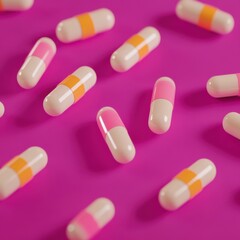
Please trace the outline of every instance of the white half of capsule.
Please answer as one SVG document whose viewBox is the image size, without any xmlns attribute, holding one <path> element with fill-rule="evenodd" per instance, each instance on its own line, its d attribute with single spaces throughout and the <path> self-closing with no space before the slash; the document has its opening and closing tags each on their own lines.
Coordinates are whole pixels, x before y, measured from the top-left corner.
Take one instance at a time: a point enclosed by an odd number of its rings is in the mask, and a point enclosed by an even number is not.
<svg viewBox="0 0 240 240">
<path fill-rule="evenodd" d="M 22 11 L 30 9 L 33 5 L 34 4 L 34 0 L 0 0 L 0 11 Z"/>
<path fill-rule="evenodd" d="M 240 140 L 240 114 L 235 112 L 230 112 L 224 117 L 223 122 L 223 128 L 227 133 Z"/>
<path fill-rule="evenodd" d="M 0 118 L 4 115 L 5 111 L 5 107 L 3 103 L 1 101 L 0 104 Z"/>
</svg>

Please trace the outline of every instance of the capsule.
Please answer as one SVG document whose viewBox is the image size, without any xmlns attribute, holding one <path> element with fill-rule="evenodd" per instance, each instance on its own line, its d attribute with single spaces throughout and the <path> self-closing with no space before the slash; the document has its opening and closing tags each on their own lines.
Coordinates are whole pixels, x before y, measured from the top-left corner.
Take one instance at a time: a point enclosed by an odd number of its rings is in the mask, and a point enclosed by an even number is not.
<svg viewBox="0 0 240 240">
<path fill-rule="evenodd" d="M 84 13 L 80 15 L 70 18 L 66 19 L 62 21 L 57 25 L 56 32 L 57 37 L 61 42 L 68 43 L 83 39 L 89 38 L 102 32 L 112 29 L 115 23 L 115 18 L 113 13 L 111 10 L 104 8 L 87 13 Z"/>
<path fill-rule="evenodd" d="M 27 57 L 24 63 L 19 71 L 17 75 L 17 80 L 20 86 L 25 89 L 29 89 L 35 87 L 43 75 L 54 56 L 56 52 L 56 45 L 50 38 L 44 37 L 40 39 L 39 39 L 34 46 Z"/>
<path fill-rule="evenodd" d="M 135 156 L 135 148 L 129 135 L 120 117 L 116 111 L 113 108 L 109 107 L 104 107 L 98 112 L 97 117 L 97 123 L 102 135 L 106 142 L 113 156 L 117 162 L 124 164 L 129 162 L 132 161 Z"/>
<path fill-rule="evenodd" d="M 133 67 L 133 66 L 147 55 L 159 45 L 161 39 L 160 34 L 156 28 L 149 26 L 142 29 L 138 34 L 134 35 L 129 39 L 112 54 L 110 61 L 112 68 L 118 72 L 124 72 L 128 70 Z"/>
<path fill-rule="evenodd" d="M 95 236 L 96 234 L 112 220 L 115 214 L 115 209 L 114 205 L 109 199 L 105 198 L 98 198 L 74 218 L 67 227 L 66 233 L 69 240 L 88 240 Z"/>
<path fill-rule="evenodd" d="M 0 104 L 0 118 L 4 115 L 5 111 L 5 108 L 3 103 L 1 101 Z"/>
<path fill-rule="evenodd" d="M 175 84 L 173 80 L 167 77 L 163 77 L 159 79 L 155 83 L 152 97 L 149 117 L 148 124 L 151 131 L 157 134 L 162 134 L 168 131 L 170 127 L 171 123 L 173 109 L 174 105 L 175 93 L 176 89 Z"/>
<path fill-rule="evenodd" d="M 239 87 L 240 85 L 240 74 L 231 74 L 227 75 L 215 76 L 209 79 L 206 86 L 207 90 L 207 91 L 212 97 L 219 98 L 225 97 L 238 96 L 240 95 L 240 91 Z"/>
<path fill-rule="evenodd" d="M 38 147 L 31 147 L 19 155 L 15 157 L 4 166 L 0 170 L 0 199 L 4 199 L 8 197 L 12 194 L 17 190 L 22 187 L 26 184 L 47 165 L 48 158 L 46 152 L 42 148 Z"/>
<path fill-rule="evenodd" d="M 193 164 L 188 168 L 179 173 L 172 181 L 162 188 L 159 194 L 159 201 L 162 207 L 167 210 L 171 211 L 177 209 L 194 197 L 205 187 L 211 182 L 213 181 L 216 175 L 216 168 L 213 162 L 207 159 L 200 159 Z"/>
<path fill-rule="evenodd" d="M 235 112 L 230 112 L 224 117 L 223 122 L 223 129 L 229 134 L 240 140 L 240 114 Z"/>
<path fill-rule="evenodd" d="M 34 0 L 0 0 L 0 11 L 22 11 L 30 9 L 33 5 L 34 4 Z"/>
<path fill-rule="evenodd" d="M 85 66 L 79 68 L 72 74 L 65 78 L 44 100 L 43 105 L 45 112 L 51 116 L 57 116 L 61 114 L 80 99 L 95 85 L 97 77 L 95 71 L 89 67 Z"/>
<path fill-rule="evenodd" d="M 212 6 L 207 5 L 198 1 L 180 1 L 177 5 L 176 9 L 176 13 L 179 18 L 186 21 L 197 25 L 205 29 L 221 34 L 227 34 L 231 32 L 233 30 L 234 26 L 234 18 L 230 14 L 220 10 Z"/>
</svg>

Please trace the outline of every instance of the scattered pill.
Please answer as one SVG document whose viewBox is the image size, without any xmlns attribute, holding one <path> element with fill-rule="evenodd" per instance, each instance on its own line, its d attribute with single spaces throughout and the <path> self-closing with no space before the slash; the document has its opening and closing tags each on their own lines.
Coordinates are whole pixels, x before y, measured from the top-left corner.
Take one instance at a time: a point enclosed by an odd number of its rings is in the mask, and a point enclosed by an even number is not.
<svg viewBox="0 0 240 240">
<path fill-rule="evenodd" d="M 177 5 L 176 9 L 176 13 L 179 18 L 188 22 L 190 22 L 199 26 L 205 29 L 221 34 L 225 34 L 229 33 L 233 30 L 234 26 L 234 18 L 228 13 L 222 11 L 214 7 L 205 4 L 198 1 L 188 1 L 184 0 L 186 1 L 180 1 Z"/>
<path fill-rule="evenodd" d="M 48 159 L 46 152 L 42 148 L 38 147 L 31 147 L 19 155 L 15 157 L 4 166 L 0 170 L 0 199 L 4 199 L 8 197 L 21 187 L 22 187 L 27 183 L 46 166 Z"/>
<path fill-rule="evenodd" d="M 115 214 L 115 209 L 114 205 L 109 199 L 105 198 L 98 198 L 85 209 L 76 216 L 70 223 L 67 227 L 67 231 L 66 231 L 68 239 L 71 240 L 88 240 L 95 236 L 96 234 L 112 220 Z"/>
<path fill-rule="evenodd" d="M 102 134 L 102 135 L 106 142 L 113 156 L 117 162 L 125 164 L 133 160 L 135 156 L 135 148 L 129 135 L 121 119 L 118 114 L 113 108 L 109 107 L 104 107 L 98 112 L 97 117 L 97 123 Z"/>
<path fill-rule="evenodd" d="M 143 29 L 137 34 L 133 36 L 129 39 L 112 54 L 110 61 L 112 68 L 118 72 L 123 72 L 128 70 L 147 55 L 159 45 L 161 39 L 160 34 L 156 28 L 148 26 Z"/>
<path fill-rule="evenodd" d="M 170 127 L 171 123 L 173 109 L 174 105 L 175 93 L 176 89 L 175 84 L 173 80 L 167 77 L 162 77 L 156 81 L 153 92 L 151 104 L 148 124 L 150 129 L 155 133 L 158 134 L 162 134 L 168 131 Z"/>
<path fill-rule="evenodd" d="M 0 104 L 0 118 L 4 115 L 5 111 L 5 107 L 3 103 L 1 101 Z"/>
<path fill-rule="evenodd" d="M 240 114 L 235 112 L 231 112 L 226 115 L 223 120 L 223 129 L 229 134 L 240 140 Z"/>
<path fill-rule="evenodd" d="M 176 210 L 195 196 L 205 187 L 211 182 L 213 181 L 216 175 L 216 168 L 214 163 L 207 159 L 200 159 L 193 164 L 188 168 L 179 173 L 172 181 L 162 188 L 159 194 L 159 201 L 162 207 L 167 210 Z"/>
<path fill-rule="evenodd" d="M 109 9 L 103 8 L 91 12 L 82 14 L 62 21 L 58 24 L 56 30 L 56 34 L 58 38 L 61 42 L 68 43 L 82 39 L 85 39 L 93 36 L 99 33 L 112 29 L 115 23 L 115 18 L 113 13 Z"/>
<path fill-rule="evenodd" d="M 21 11 L 30 9 L 33 5 L 34 4 L 34 0 L 0 0 L 0 11 Z"/>
<path fill-rule="evenodd" d="M 48 66 L 52 60 L 56 52 L 56 45 L 50 38 L 44 37 L 37 41 L 33 48 L 27 57 L 23 65 L 19 71 L 17 75 L 17 80 L 20 86 L 25 89 L 29 89 L 35 87 L 36 85 L 39 81 L 46 70 Z"/>
</svg>

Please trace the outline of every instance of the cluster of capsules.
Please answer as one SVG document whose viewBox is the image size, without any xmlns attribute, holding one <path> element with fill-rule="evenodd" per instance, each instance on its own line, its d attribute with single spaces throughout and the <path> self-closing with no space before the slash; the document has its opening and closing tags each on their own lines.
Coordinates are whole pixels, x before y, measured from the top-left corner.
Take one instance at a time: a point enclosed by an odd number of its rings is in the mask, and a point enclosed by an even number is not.
<svg viewBox="0 0 240 240">
<path fill-rule="evenodd" d="M 216 166 L 211 160 L 203 158 L 198 160 L 175 176 L 172 180 L 159 191 L 159 203 L 165 210 L 176 210 L 195 196 L 205 187 L 214 180 L 216 173 Z M 93 69 L 87 66 L 81 66 L 57 85 L 55 89 L 47 95 L 43 101 L 43 107 L 46 113 L 52 116 L 57 116 L 63 113 L 71 106 L 78 101 L 96 84 L 97 74 Z M 32 147 L 15 157 L 0 169 L 0 199 L 5 199 L 28 182 L 47 165 L 48 158 L 46 153 L 41 147 Z M 88 38 L 105 31 L 112 29 L 115 23 L 114 14 L 108 9 L 103 8 L 66 19 L 60 22 L 56 28 L 56 35 L 61 42 L 68 43 Z M 121 118 L 115 109 L 111 107 L 103 107 L 97 114 L 96 120 L 102 135 L 107 144 L 114 159 L 118 162 L 124 164 L 131 162 L 134 158 L 136 153 L 135 147 Z M 67 226 L 67 236 L 69 240 L 88 240 L 95 236 L 97 232 L 113 219 L 115 212 L 115 207 L 112 201 L 106 198 L 98 198 L 78 214 Z M 110 63 L 113 69 L 118 72 L 126 72 L 146 56 L 160 44 L 161 38 L 159 31 L 155 27 L 147 26 L 124 42 L 110 57 Z M 176 13 L 179 18 L 220 34 L 226 34 L 232 32 L 234 25 L 234 20 L 231 15 L 213 7 L 194 0 L 184 0 L 177 2 Z M 155 83 L 150 104 L 148 126 L 153 133 L 160 134 L 166 133 L 170 128 L 174 105 L 176 86 L 173 80 L 168 77 L 160 77 Z M 20 86 L 25 89 L 30 89 L 36 86 L 55 55 L 57 48 L 53 40 L 44 36 L 36 42 L 18 73 L 17 80 Z M 212 77 L 207 84 L 207 92 L 214 97 L 221 97 L 236 96 L 240 94 L 240 73 L 231 75 Z M 236 113 L 230 113 L 223 119 L 223 127 L 230 134 L 240 139 L 240 115 Z M 32 7 L 33 1 L 27 0 L 0 0 L 0 10 L 24 10 Z M 4 106 L 0 101 L 0 118 L 4 112 Z"/>
</svg>

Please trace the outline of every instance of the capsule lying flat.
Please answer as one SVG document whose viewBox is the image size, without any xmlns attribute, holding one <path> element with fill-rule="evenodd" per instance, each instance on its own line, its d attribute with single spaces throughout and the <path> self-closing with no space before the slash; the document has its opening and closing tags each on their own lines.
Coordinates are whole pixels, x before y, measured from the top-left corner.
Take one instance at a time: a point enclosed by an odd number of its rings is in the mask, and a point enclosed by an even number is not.
<svg viewBox="0 0 240 240">
<path fill-rule="evenodd" d="M 205 187 L 211 182 L 213 181 L 216 175 L 216 168 L 213 162 L 207 159 L 200 159 L 193 164 L 189 167 L 178 174 L 172 181 L 162 188 L 159 194 L 159 201 L 162 207 L 167 210 L 176 210 L 195 196 Z"/>
<path fill-rule="evenodd" d="M 216 8 L 205 4 L 198 1 L 188 1 L 184 0 L 186 1 L 179 1 L 176 8 L 176 13 L 179 18 L 186 21 L 197 25 L 205 29 L 221 34 L 225 34 L 229 33 L 233 30 L 234 26 L 234 18 L 230 14 L 220 10 Z"/>
<path fill-rule="evenodd" d="M 176 88 L 175 84 L 173 80 L 167 77 L 162 77 L 156 81 L 153 92 L 150 110 L 149 118 L 148 123 L 149 127 L 152 131 L 153 132 L 157 134 L 162 134 L 168 131 L 170 127 L 171 123 L 172 115 L 174 104 L 175 94 Z"/>
<path fill-rule="evenodd" d="M 118 114 L 113 108 L 109 107 L 104 107 L 98 112 L 97 117 L 97 123 L 102 135 L 106 142 L 113 156 L 117 162 L 125 164 L 133 160 L 135 156 L 135 148 L 129 135 L 121 119 Z"/>
<path fill-rule="evenodd" d="M 0 104 L 0 118 L 4 115 L 5 111 L 5 107 L 3 103 L 1 101 Z"/>
<path fill-rule="evenodd" d="M 105 31 L 112 29 L 115 23 L 115 19 L 114 15 L 111 10 L 104 8 L 103 8 L 91 12 L 82 14 L 62 21 L 58 24 L 56 30 L 56 34 L 58 38 L 61 42 L 68 43 L 79 40 L 88 38 Z"/>
<path fill-rule="evenodd" d="M 123 72 L 128 70 L 133 67 L 133 66 L 147 55 L 159 45 L 161 39 L 160 34 L 156 28 L 148 26 L 141 30 L 140 32 L 133 36 L 129 39 L 112 54 L 110 61 L 112 68 L 118 72 Z"/>
<path fill-rule="evenodd" d="M 95 236 L 98 232 L 108 224 L 113 218 L 115 214 L 115 209 L 114 205 L 109 199 L 105 198 L 98 198 L 85 209 L 76 216 L 70 223 L 67 227 L 66 233 L 69 240 L 88 240 Z"/>
<path fill-rule="evenodd" d="M 30 9 L 34 3 L 34 0 L 0 0 L 0 11 L 22 11 Z"/>
<path fill-rule="evenodd" d="M 53 58 L 56 52 L 56 45 L 50 38 L 44 37 L 40 39 L 36 42 L 36 43 L 27 57 L 23 65 L 19 71 L 17 75 L 17 80 L 20 86 L 25 89 L 29 89 L 35 87 L 36 85 L 39 81 L 49 65 Z"/>
<path fill-rule="evenodd" d="M 4 199 L 8 197 L 21 187 L 22 187 L 27 183 L 47 165 L 48 158 L 46 152 L 42 148 L 38 147 L 31 147 L 19 155 L 14 158 L 10 161 L 4 166 L 0 170 L 0 199 Z"/>
<path fill-rule="evenodd" d="M 223 129 L 228 133 L 236 138 L 240 140 L 240 114 L 235 112 L 230 112 L 224 117 L 223 122 Z"/>
</svg>

